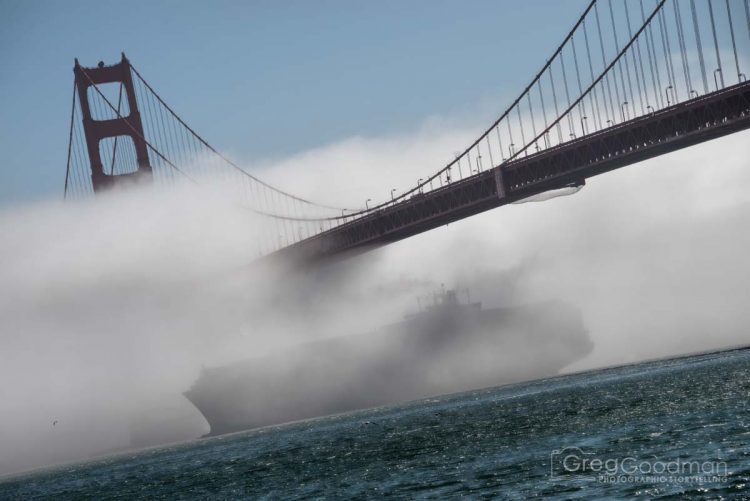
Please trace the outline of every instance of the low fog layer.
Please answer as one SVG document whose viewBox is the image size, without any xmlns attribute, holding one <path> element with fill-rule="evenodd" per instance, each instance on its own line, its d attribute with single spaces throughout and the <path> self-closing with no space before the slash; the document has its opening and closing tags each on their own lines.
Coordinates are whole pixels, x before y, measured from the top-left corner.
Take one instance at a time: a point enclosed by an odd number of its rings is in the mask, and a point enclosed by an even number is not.
<svg viewBox="0 0 750 501">
<path fill-rule="evenodd" d="M 0 389 L 0 473 L 87 457 L 123 447 L 157 429 L 160 440 L 188 439 L 209 431 L 204 419 L 181 395 L 196 379 L 202 365 L 215 366 L 259 355 L 315 338 L 365 332 L 394 321 L 417 308 L 417 297 L 445 286 L 467 288 L 486 308 L 561 299 L 580 308 L 595 350 L 568 371 L 747 343 L 749 266 L 745 257 L 750 239 L 750 168 L 750 134 L 745 132 L 616 171 L 592 180 L 576 195 L 541 202 L 509 206 L 403 241 L 323 271 L 299 276 L 251 266 L 261 222 L 221 195 L 221 187 L 207 190 L 188 185 L 164 191 L 149 189 L 114 194 L 84 203 L 45 202 L 0 212 Z M 291 191 L 341 205 L 362 205 L 365 199 L 386 199 L 393 187 L 403 188 L 437 168 L 475 134 L 475 130 L 445 130 L 432 126 L 410 137 L 350 140 L 276 162 L 249 166 Z"/>
</svg>

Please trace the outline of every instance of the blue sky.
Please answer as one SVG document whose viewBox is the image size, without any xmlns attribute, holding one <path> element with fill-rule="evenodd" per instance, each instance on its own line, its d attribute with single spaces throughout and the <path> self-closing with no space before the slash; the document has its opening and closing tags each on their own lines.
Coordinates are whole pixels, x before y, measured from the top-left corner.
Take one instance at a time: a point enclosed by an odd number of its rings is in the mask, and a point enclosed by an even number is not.
<svg viewBox="0 0 750 501">
<path fill-rule="evenodd" d="M 109 1 L 0 0 L 0 148 L 3 152 L 0 174 L 0 207 L 42 198 L 62 196 L 74 57 L 89 67 L 100 61 L 115 63 L 123 50 L 148 81 L 198 131 L 219 148 L 243 159 L 280 157 L 356 135 L 369 136 L 393 135 L 416 129 L 431 116 L 460 116 L 484 103 L 497 102 L 498 110 L 481 110 L 488 116 L 501 112 L 500 96 L 517 94 L 556 47 L 585 7 L 586 0 L 546 1 L 487 0 L 279 1 L 227 1 L 203 2 L 170 0 L 121 2 Z"/>
</svg>

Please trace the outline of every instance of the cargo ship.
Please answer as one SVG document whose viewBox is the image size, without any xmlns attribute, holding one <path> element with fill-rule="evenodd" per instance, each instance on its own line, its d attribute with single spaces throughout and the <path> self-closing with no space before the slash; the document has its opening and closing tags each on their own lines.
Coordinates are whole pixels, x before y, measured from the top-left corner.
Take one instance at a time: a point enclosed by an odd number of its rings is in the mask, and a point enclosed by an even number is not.
<svg viewBox="0 0 750 501">
<path fill-rule="evenodd" d="M 483 309 L 480 302 L 461 302 L 456 291 L 448 290 L 435 295 L 430 305 L 396 323 L 369 333 L 314 341 L 272 354 L 219 367 L 203 368 L 199 377 L 185 395 L 199 410 L 210 424 L 210 436 L 445 394 L 557 375 L 562 368 L 586 356 L 593 347 L 579 310 L 569 304 L 553 301 L 515 307 Z"/>
</svg>

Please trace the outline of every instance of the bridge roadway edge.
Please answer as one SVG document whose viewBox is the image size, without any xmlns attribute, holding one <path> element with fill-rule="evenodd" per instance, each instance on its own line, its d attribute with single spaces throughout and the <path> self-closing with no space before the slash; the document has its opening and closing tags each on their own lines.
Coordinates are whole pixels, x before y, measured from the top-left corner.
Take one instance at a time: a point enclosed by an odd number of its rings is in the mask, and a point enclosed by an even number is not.
<svg viewBox="0 0 750 501">
<path fill-rule="evenodd" d="M 750 128 L 750 82 L 745 81 L 731 87 L 675 105 L 659 111 L 513 161 L 403 201 L 278 250 L 262 259 L 277 260 L 307 265 L 334 258 L 339 259 L 362 253 L 488 210 L 642 161 Z M 505 187 L 505 197 L 499 197 L 496 181 L 496 169 L 501 169 Z"/>
</svg>

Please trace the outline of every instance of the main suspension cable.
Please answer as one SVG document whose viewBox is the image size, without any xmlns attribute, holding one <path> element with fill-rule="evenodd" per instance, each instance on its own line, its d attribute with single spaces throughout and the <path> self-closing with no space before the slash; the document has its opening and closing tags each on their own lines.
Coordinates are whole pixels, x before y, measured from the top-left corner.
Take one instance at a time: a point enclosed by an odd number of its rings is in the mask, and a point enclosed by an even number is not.
<svg viewBox="0 0 750 501">
<path fill-rule="evenodd" d="M 244 175 L 264 186 L 283 195 L 307 204 L 330 210 L 337 210 L 358 211 L 362 209 L 350 209 L 325 205 L 314 202 L 297 196 L 275 187 L 251 174 L 228 158 L 211 145 L 182 119 L 162 98 L 141 75 L 135 67 L 131 65 L 131 69 L 143 84 L 180 124 L 184 127 L 202 144 L 229 165 Z"/>
<path fill-rule="evenodd" d="M 569 113 L 578 103 L 583 100 L 588 93 L 596 86 L 615 65 L 631 46 L 657 13 L 661 10 L 666 0 L 660 0 L 657 6 L 648 18 L 646 22 L 623 48 L 617 56 L 604 70 L 594 82 L 586 89 L 585 93 L 578 98 L 564 113 L 565 114 Z M 542 135 L 549 131 L 545 130 L 522 149 L 528 149 L 529 146 Z M 563 116 L 556 118 L 555 122 L 549 126 L 551 127 L 561 120 Z M 514 157 L 518 155 L 522 151 L 518 151 Z M 508 161 L 514 160 L 511 157 Z"/>
</svg>

